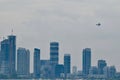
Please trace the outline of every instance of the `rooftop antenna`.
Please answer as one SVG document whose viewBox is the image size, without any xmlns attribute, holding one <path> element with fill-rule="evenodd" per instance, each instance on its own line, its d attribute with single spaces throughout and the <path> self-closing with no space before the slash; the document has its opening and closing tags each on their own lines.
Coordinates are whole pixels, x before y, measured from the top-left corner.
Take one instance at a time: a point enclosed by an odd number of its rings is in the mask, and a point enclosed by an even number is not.
<svg viewBox="0 0 120 80">
<path fill-rule="evenodd" d="M 11 35 L 13 35 L 13 28 L 11 31 Z"/>
<path fill-rule="evenodd" d="M 13 35 L 13 29 L 12 27 L 11 30 L 11 35 Z M 11 24 L 11 25 L 13 28 L 14 24 Z"/>
</svg>

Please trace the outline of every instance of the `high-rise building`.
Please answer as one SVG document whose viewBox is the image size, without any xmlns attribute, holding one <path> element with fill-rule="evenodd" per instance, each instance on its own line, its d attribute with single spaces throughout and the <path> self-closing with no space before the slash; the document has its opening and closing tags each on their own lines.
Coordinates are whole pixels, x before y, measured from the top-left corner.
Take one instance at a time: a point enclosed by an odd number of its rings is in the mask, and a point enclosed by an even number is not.
<svg viewBox="0 0 120 80">
<path fill-rule="evenodd" d="M 0 67 L 1 67 L 1 63 L 2 63 L 2 54 L 1 54 L 1 49 L 0 49 Z M 1 44 L 0 44 L 1 45 Z M 1 48 L 1 47 L 0 47 Z"/>
<path fill-rule="evenodd" d="M 95 75 L 98 74 L 98 68 L 96 66 L 92 66 L 89 70 L 89 74 L 91 75 Z"/>
<path fill-rule="evenodd" d="M 40 76 L 40 49 L 35 48 L 34 51 L 34 76 L 35 78 L 39 78 Z"/>
<path fill-rule="evenodd" d="M 9 37 L 8 35 L 9 45 L 9 65 L 10 69 L 9 67 L 10 71 L 10 75 L 14 75 L 16 72 L 16 67 L 15 69 L 16 63 L 15 65 L 16 61 L 16 36 L 12 35 L 10 35 Z"/>
<path fill-rule="evenodd" d="M 40 60 L 40 73 L 41 71 L 40 77 L 43 78 L 48 79 L 52 78 L 52 74 L 53 76 L 52 72 L 52 68 L 53 68 L 51 64 L 51 61 L 49 60 Z"/>
<path fill-rule="evenodd" d="M 53 65 L 56 64 L 54 65 L 58 64 L 59 60 L 59 43 L 57 42 L 51 42 L 50 45 L 50 60 Z"/>
<path fill-rule="evenodd" d="M 64 73 L 66 79 L 71 72 L 71 58 L 70 54 L 65 54 L 64 57 Z"/>
<path fill-rule="evenodd" d="M 83 49 L 83 66 L 82 64 L 83 68 L 82 66 L 83 70 L 82 68 L 83 72 L 83 75 L 88 75 L 89 74 L 89 70 L 91 66 L 91 49 L 90 48 L 87 48 Z"/>
<path fill-rule="evenodd" d="M 105 66 L 107 67 L 103 67 L 105 68 L 103 69 L 105 78 L 109 78 L 109 67 Z"/>
<path fill-rule="evenodd" d="M 98 60 L 98 74 L 103 74 L 103 71 L 104 67 L 108 66 L 107 65 L 106 61 L 104 60 Z"/>
<path fill-rule="evenodd" d="M 52 73 L 51 78 L 55 78 L 55 67 L 59 62 L 59 43 L 57 42 L 51 42 L 50 45 L 50 61 L 52 68 L 51 72 L 52 70 L 51 75 Z"/>
<path fill-rule="evenodd" d="M 63 75 L 64 71 L 64 65 L 60 64 L 59 64 L 55 66 L 55 76 L 56 78 L 60 78 L 61 76 L 62 73 Z"/>
<path fill-rule="evenodd" d="M 107 78 L 114 78 L 116 73 L 116 68 L 113 66 L 109 66 L 111 67 L 108 66 L 104 67 L 103 71 L 104 69 L 104 76 Z"/>
<path fill-rule="evenodd" d="M 1 41 L 0 43 L 0 68 L 1 66 L 2 59 L 1 48 Z"/>
<path fill-rule="evenodd" d="M 24 48 L 19 48 L 17 51 L 17 73 L 19 77 L 29 77 L 30 71 L 30 54 L 29 50 L 27 50 Z"/>
<path fill-rule="evenodd" d="M 110 76 L 111 78 L 115 78 L 116 73 L 116 69 L 115 66 L 110 66 Z"/>
<path fill-rule="evenodd" d="M 10 56 L 9 52 L 10 48 L 9 50 L 9 41 L 10 40 L 6 39 L 2 41 L 1 44 L 1 63 L 0 70 L 0 74 L 7 75 L 9 75 L 10 70 L 9 63 L 9 54 Z"/>
</svg>

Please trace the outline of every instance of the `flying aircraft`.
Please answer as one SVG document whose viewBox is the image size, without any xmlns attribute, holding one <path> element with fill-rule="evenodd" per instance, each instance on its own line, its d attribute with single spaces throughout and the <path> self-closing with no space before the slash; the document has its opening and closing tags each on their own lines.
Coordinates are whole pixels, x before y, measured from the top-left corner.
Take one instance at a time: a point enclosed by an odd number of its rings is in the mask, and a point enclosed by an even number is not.
<svg viewBox="0 0 120 80">
<path fill-rule="evenodd" d="M 97 23 L 96 26 L 101 26 L 101 23 Z"/>
</svg>

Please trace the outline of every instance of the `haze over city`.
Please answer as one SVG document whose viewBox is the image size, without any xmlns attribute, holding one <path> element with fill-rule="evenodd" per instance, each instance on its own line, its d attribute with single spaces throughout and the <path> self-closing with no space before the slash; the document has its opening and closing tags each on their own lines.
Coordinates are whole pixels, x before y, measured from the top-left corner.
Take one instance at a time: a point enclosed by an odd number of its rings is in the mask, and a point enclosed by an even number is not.
<svg viewBox="0 0 120 80">
<path fill-rule="evenodd" d="M 120 71 L 119 57 L 120 57 L 119 51 L 120 47 L 120 42 L 119 44 L 120 38 L 119 36 L 120 32 L 119 22 L 120 20 L 120 9 L 119 11 L 120 5 L 120 1 L 116 0 L 102 0 L 98 1 L 94 0 L 19 0 L 21 1 L 13 0 L 0 0 L 0 42 L 5 35 L 5 37 L 10 34 L 11 34 L 11 30 L 13 29 L 13 35 L 14 33 L 17 37 L 17 47 L 24 47 L 28 49 L 30 49 L 31 61 L 32 63 L 33 61 L 33 51 L 35 47 L 40 48 L 41 52 L 41 59 L 49 59 L 49 55 L 50 51 L 49 49 L 49 45 L 51 41 L 55 41 L 59 42 L 60 46 L 59 54 L 60 56 L 60 63 L 63 63 L 63 55 L 66 53 L 70 53 L 71 55 L 72 66 L 77 66 L 81 71 L 82 67 L 82 52 L 83 48 L 87 48 L 87 47 L 91 48 L 92 53 L 92 65 L 97 65 L 97 61 L 100 59 L 105 59 L 108 64 L 111 65 L 115 65 L 118 71 Z M 97 22 L 101 22 L 101 26 L 96 26 Z M 31 67 L 30 69 L 32 73 L 33 69 L 32 64 L 31 63 Z"/>
</svg>

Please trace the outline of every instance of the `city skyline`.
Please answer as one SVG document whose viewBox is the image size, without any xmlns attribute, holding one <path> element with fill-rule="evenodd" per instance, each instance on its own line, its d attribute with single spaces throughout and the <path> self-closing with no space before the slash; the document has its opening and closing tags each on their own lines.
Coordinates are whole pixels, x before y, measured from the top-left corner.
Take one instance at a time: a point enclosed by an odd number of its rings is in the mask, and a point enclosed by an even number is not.
<svg viewBox="0 0 120 80">
<path fill-rule="evenodd" d="M 64 63 L 60 64 L 59 61 L 59 42 L 50 42 L 50 54 L 49 52 L 50 58 L 46 60 L 41 59 L 41 50 L 37 48 L 34 48 L 33 62 L 33 71 L 31 74 L 30 69 L 31 64 L 30 59 L 30 53 L 29 49 L 24 48 L 20 47 L 17 50 L 16 47 L 16 36 L 12 34 L 10 35 L 9 35 L 7 39 L 3 39 L 0 43 L 1 43 L 0 50 L 0 78 L 4 78 L 8 79 L 12 78 L 17 79 L 21 78 L 28 79 L 33 78 L 37 79 L 41 78 L 46 79 L 58 79 L 56 78 L 65 79 L 79 79 L 83 78 L 90 79 L 94 78 L 95 79 L 116 79 L 120 77 L 120 74 L 116 69 L 115 65 L 109 66 L 107 66 L 107 64 L 106 60 L 96 60 L 98 61 L 97 66 L 95 66 L 91 65 L 91 60 L 92 58 L 91 53 L 92 55 L 91 48 L 84 48 L 82 54 L 82 70 L 78 70 L 76 73 L 77 67 L 73 66 L 74 68 L 75 69 L 71 68 L 71 63 L 72 59 L 70 58 L 72 57 L 71 54 L 67 53 L 64 54 Z M 72 71 L 74 72 L 71 72 Z"/>
<path fill-rule="evenodd" d="M 34 56 L 34 52 L 35 47 L 31 50 L 27 48 L 22 46 L 22 47 L 21 46 L 16 48 L 16 52 L 17 54 L 17 49 L 21 48 L 26 48 L 26 49 L 30 50 L 30 68 L 30 73 L 35 72 L 33 71 L 34 67 L 33 65 L 35 64 L 33 64 L 34 62 L 33 58 L 34 60 L 33 54 Z M 93 57 L 94 57 L 92 53 L 92 49 L 90 47 L 91 51 L 91 68 L 93 66 L 97 66 L 98 64 L 97 65 L 98 60 L 102 60 L 106 60 L 106 62 L 110 65 L 107 66 L 117 66 L 113 64 L 112 65 L 108 63 L 108 62 L 106 59 L 102 58 L 100 58 L 96 59 L 96 63 L 93 63 L 92 58 Z M 71 61 L 71 67 L 73 66 L 77 66 L 77 68 L 79 69 L 77 70 L 82 70 L 83 67 L 82 67 L 83 61 L 83 56 L 82 58 L 83 54 L 82 56 L 85 46 L 82 50 L 81 48 L 81 54 L 80 52 L 81 58 L 81 62 L 82 64 L 77 64 L 73 65 L 72 62 L 73 62 L 75 61 Z M 46 55 L 43 59 L 43 56 L 41 56 L 42 53 L 40 51 L 40 58 L 40 59 L 45 60 L 50 59 L 50 44 L 53 42 L 54 43 L 52 40 L 49 44 L 49 48 L 48 53 L 49 51 L 48 56 L 47 58 Z M 59 58 L 60 58 L 58 63 L 61 64 L 63 64 L 64 63 L 64 55 L 62 56 L 63 58 L 62 58 L 59 56 Z M 73 58 L 75 56 L 73 55 L 68 51 L 68 52 L 64 53 L 66 52 L 62 53 L 63 54 L 65 54 L 69 52 L 70 55 L 72 55 Z M 11 35 L 16 36 L 14 35 L 13 34 L 13 28 L 11 31 Z M 119 67 L 116 67 L 116 70 L 119 71 Z M 6 39 L 4 36 L 3 39 L 0 40 L 6 40 Z M 59 46 L 59 44 L 61 43 L 58 43 L 59 48 L 58 49 L 62 46 Z M 60 52 L 61 48 L 59 51 L 59 54 L 60 56 Z M 81 67 L 80 67 L 77 65 L 81 65 Z M 41 48 L 37 47 L 38 48 L 41 50 Z M 55 43 L 57 43 L 56 40 Z M 86 47 L 86 48 L 90 49 L 87 47 Z M 33 50 L 33 53 L 31 53 L 32 52 Z M 17 42 L 15 43 L 17 44 Z M 71 69 L 72 72 L 72 68 Z M 8 37 L 9 37 L 9 36 L 8 35 Z M 16 45 L 16 46 L 17 46 L 18 45 Z M 61 61 L 60 62 L 60 60 L 61 60 Z M 62 63 L 62 61 L 63 61 L 63 62 Z"/>
<path fill-rule="evenodd" d="M 36 61 L 43 60 L 49 60 L 54 63 L 51 64 L 65 64 L 63 63 L 65 62 L 60 63 L 59 59 L 61 59 L 59 55 L 60 53 L 59 49 L 60 45 L 59 47 L 60 43 L 58 42 L 50 42 L 49 45 L 49 54 L 47 54 L 51 57 L 44 59 L 41 57 L 41 50 L 40 48 L 36 48 L 36 46 L 33 50 L 35 51 L 32 53 L 30 53 L 32 52 L 28 50 L 30 49 L 24 47 L 20 47 L 16 48 L 17 45 L 15 45 L 15 51 L 16 49 L 15 54 L 15 61 L 16 59 L 15 63 L 17 60 L 17 55 L 19 58 L 18 53 L 20 52 L 19 49 L 23 51 L 20 51 L 25 54 L 23 50 L 27 49 L 25 50 L 28 51 L 29 54 L 30 55 L 28 56 L 33 58 L 32 63 L 33 61 L 33 65 L 30 61 L 30 65 L 32 65 L 33 71 L 31 72 L 31 67 L 30 69 L 30 73 L 35 73 L 34 72 L 34 70 L 35 68 L 36 69 L 35 71 L 38 71 L 39 66 L 37 69 L 37 66 L 34 68 L 34 64 L 35 65 L 37 65 L 40 63 Z M 82 57 L 81 59 L 82 63 L 81 66 L 82 64 L 82 69 L 79 69 L 78 65 L 77 67 L 79 71 L 80 70 L 84 70 L 84 69 L 86 70 L 82 72 L 85 74 L 88 74 L 89 72 L 90 67 L 94 66 L 98 66 L 98 70 L 99 68 L 99 62 L 100 62 L 102 63 L 103 61 L 103 66 L 106 65 L 107 67 L 107 61 L 104 59 L 100 59 L 102 58 L 97 59 L 97 61 L 96 65 L 92 65 L 91 63 L 93 62 L 91 61 L 93 56 L 92 57 L 92 52 L 91 48 L 86 47 L 88 48 L 83 48 L 81 53 Z M 13 33 L 10 35 L 8 35 L 8 39 L 4 38 L 3 37 L 3 42 L 2 40 L 1 45 L 4 45 L 9 44 L 9 40 L 12 41 L 11 39 L 13 39 L 13 43 L 11 44 L 16 44 L 17 41 L 16 40 L 17 35 L 16 37 Z M 68 53 L 64 53 L 63 60 L 64 62 L 65 57 L 65 55 L 71 56 L 70 52 L 68 55 Z M 4 51 L 6 52 L 5 54 L 9 56 L 9 50 Z M 71 61 L 70 59 L 70 63 L 71 67 L 73 66 L 77 66 L 76 65 L 71 65 L 72 59 Z M 4 46 L 5 47 L 0 46 L 2 47 L 1 49 L 2 51 L 2 48 L 4 48 L 6 47 Z M 6 57 L 5 60 L 10 59 Z M 72 68 L 70 68 L 70 71 L 72 71 Z M 114 65 L 108 65 L 111 66 L 116 66 Z M 31 54 L 33 54 L 33 56 L 30 56 Z M 6 48 L 7 50 L 8 49 L 10 48 Z M 14 30 L 10 31 L 13 32 L 13 31 Z M 53 58 L 53 59 L 50 58 L 54 57 Z M 14 41 L 15 38 L 15 43 Z M 15 66 L 17 67 L 16 64 Z M 51 54 L 52 52 L 52 56 Z M 56 61 L 57 59 L 57 63 Z M 31 62 L 31 59 L 30 60 Z"/>
<path fill-rule="evenodd" d="M 86 0 L 50 0 L 52 1 L 46 0 L 30 0 L 22 1 L 24 0 L 19 1 L 13 0 L 12 1 L 6 0 L 1 0 L 0 3 L 0 34 L 1 38 L 0 40 L 1 42 L 3 36 L 6 36 L 11 33 L 11 29 L 15 30 L 14 31 L 13 33 L 18 36 L 17 41 L 17 48 L 19 47 L 23 47 L 29 49 L 30 49 L 31 55 L 32 56 L 34 52 L 34 47 L 37 47 L 41 49 L 41 55 L 42 59 L 49 59 L 49 43 L 52 41 L 56 41 L 60 43 L 60 63 L 63 63 L 63 59 L 64 53 L 70 53 L 72 57 L 71 56 L 72 62 L 72 66 L 77 66 L 78 70 L 82 70 L 82 49 L 89 47 L 92 49 L 92 65 L 97 65 L 97 60 L 101 59 L 105 59 L 108 64 L 111 65 L 115 65 L 117 69 L 117 71 L 120 71 L 120 64 L 118 63 L 120 55 L 119 54 L 120 42 L 119 44 L 120 39 L 119 34 L 120 34 L 119 21 L 120 13 L 119 9 L 120 5 L 119 6 L 120 1 L 114 0 L 108 1 L 110 0 L 103 0 L 99 1 L 93 0 L 90 1 Z M 96 26 L 97 22 L 101 22 L 101 26 Z M 34 68 L 30 68 L 32 73 L 33 69 Z M 33 59 L 31 56 L 31 63 Z M 77 59 L 79 61 L 76 61 L 76 57 Z"/>
</svg>

